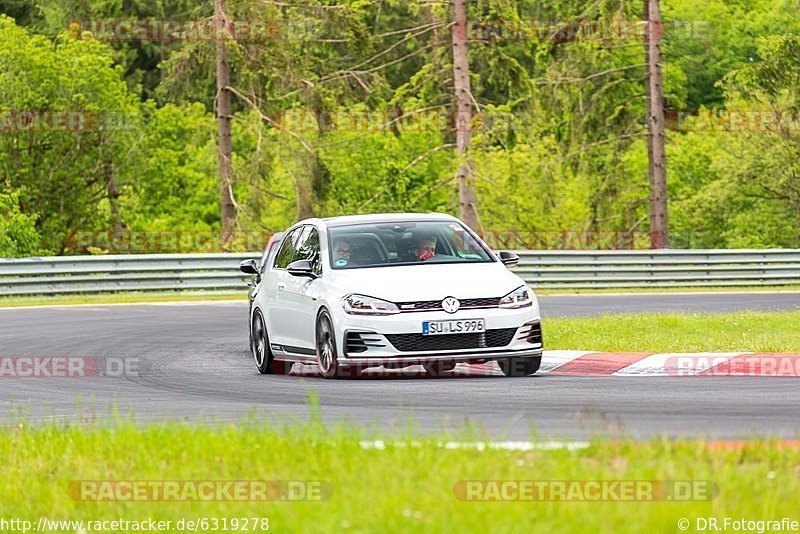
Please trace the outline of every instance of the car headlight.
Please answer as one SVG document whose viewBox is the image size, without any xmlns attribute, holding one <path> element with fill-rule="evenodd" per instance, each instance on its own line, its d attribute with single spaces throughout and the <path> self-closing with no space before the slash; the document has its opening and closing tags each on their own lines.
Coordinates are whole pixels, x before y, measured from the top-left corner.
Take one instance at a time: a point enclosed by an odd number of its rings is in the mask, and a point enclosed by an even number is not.
<svg viewBox="0 0 800 534">
<path fill-rule="evenodd" d="M 500 299 L 499 307 L 504 308 L 521 308 L 531 306 L 533 302 L 530 290 L 525 286 L 521 286 Z"/>
<path fill-rule="evenodd" d="M 400 311 L 396 304 L 391 302 L 364 295 L 354 294 L 349 294 L 343 298 L 342 305 L 345 312 L 349 314 L 364 315 L 386 315 L 399 313 Z"/>
</svg>

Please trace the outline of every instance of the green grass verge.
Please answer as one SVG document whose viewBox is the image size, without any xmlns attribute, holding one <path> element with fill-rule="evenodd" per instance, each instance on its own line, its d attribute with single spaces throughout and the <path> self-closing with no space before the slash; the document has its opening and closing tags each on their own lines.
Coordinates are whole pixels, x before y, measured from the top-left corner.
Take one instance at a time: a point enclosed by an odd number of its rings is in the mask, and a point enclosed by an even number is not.
<svg viewBox="0 0 800 534">
<path fill-rule="evenodd" d="M 611 351 L 654 352 L 725 352 L 729 351 L 756 352 L 800 352 L 800 310 L 787 312 L 749 312 L 718 314 L 641 314 L 609 315 L 598 317 L 562 318 L 547 319 L 542 322 L 546 349 L 565 349 Z"/>
<path fill-rule="evenodd" d="M 686 441 L 618 442 L 593 441 L 588 449 L 515 452 L 498 450 L 447 450 L 437 444 L 460 436 L 443 435 L 418 438 L 418 446 L 387 446 L 385 450 L 362 450 L 358 430 L 327 429 L 318 423 L 279 427 L 256 421 L 226 426 L 171 424 L 144 426 L 123 422 L 101 427 L 28 426 L 19 424 L 0 430 L 0 518 L 87 520 L 179 520 L 183 518 L 227 518 L 268 517 L 272 532 L 589 532 L 677 532 L 678 520 L 710 517 L 762 519 L 797 517 L 797 503 L 800 498 L 800 450 L 781 450 L 777 442 L 753 442 L 740 452 L 710 451 L 703 440 Z M 288 480 L 325 481 L 334 489 L 331 498 L 318 502 L 76 502 L 66 492 L 70 482 L 82 480 L 154 481 L 159 480 Z M 674 481 L 711 481 L 718 490 L 711 500 L 676 502 L 466 502 L 455 497 L 454 486 L 464 480 L 609 481 L 619 480 Z"/>
</svg>

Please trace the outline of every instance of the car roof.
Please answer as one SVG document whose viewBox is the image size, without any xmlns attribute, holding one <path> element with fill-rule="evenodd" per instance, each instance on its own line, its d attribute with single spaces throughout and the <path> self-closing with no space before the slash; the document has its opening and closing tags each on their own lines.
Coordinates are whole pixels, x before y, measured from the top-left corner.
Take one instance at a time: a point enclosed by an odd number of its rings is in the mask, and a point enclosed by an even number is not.
<svg viewBox="0 0 800 534">
<path fill-rule="evenodd" d="M 440 213 L 385 213 L 383 214 L 352 215 L 332 217 L 321 219 L 317 219 L 323 222 L 325 226 L 332 227 L 363 223 L 417 222 L 418 221 L 458 221 L 458 219 L 452 215 Z"/>
</svg>

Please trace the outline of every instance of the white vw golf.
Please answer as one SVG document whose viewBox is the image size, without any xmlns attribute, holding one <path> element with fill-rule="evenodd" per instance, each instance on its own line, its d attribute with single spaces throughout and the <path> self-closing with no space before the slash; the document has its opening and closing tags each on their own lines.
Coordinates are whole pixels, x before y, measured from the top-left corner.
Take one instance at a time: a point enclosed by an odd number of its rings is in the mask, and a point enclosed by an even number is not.
<svg viewBox="0 0 800 534">
<path fill-rule="evenodd" d="M 250 295 L 250 345 L 259 372 L 271 373 L 275 361 L 316 363 L 324 377 L 349 376 L 371 366 L 400 367 L 420 364 L 433 373 L 451 371 L 458 362 L 482 363 L 495 360 L 506 376 L 527 376 L 538 371 L 542 354 L 541 313 L 535 296 L 520 277 L 508 270 L 518 262 L 517 255 L 507 252 L 493 253 L 475 233 L 455 217 L 442 214 L 384 214 L 303 220 L 271 240 L 260 263 L 253 259 L 242 262 L 241 271 L 255 276 Z"/>
</svg>

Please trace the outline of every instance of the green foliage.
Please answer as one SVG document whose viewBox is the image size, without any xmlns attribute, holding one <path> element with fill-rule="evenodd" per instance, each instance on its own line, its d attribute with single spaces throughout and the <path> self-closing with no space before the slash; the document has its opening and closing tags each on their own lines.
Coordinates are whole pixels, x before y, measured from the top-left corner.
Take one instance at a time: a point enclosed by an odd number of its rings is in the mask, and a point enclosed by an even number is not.
<svg viewBox="0 0 800 534">
<path fill-rule="evenodd" d="M 800 20 L 797 3 L 793 0 L 744 0 L 733 2 L 722 0 L 706 0 L 702 2 L 691 0 L 670 0 L 662 3 L 665 20 L 684 21 L 673 26 L 673 32 L 668 25 L 665 37 L 665 58 L 668 65 L 673 64 L 682 71 L 685 78 L 686 108 L 694 110 L 701 106 L 722 108 L 725 104 L 724 88 L 720 83 L 729 72 L 759 60 L 762 56 L 757 44 L 759 37 L 783 34 L 797 34 L 800 29 Z"/>
<path fill-rule="evenodd" d="M 13 257 L 38 255 L 40 238 L 35 226 L 35 217 L 24 214 L 20 211 L 18 203 L 18 195 L 14 193 L 8 194 L 0 193 L 0 257 Z"/>
<path fill-rule="evenodd" d="M 800 107 L 800 41 L 795 35 L 766 37 L 759 43 L 758 54 L 763 60 L 731 72 L 725 79 L 726 101 L 730 111 L 744 117 L 771 115 L 773 122 L 761 127 L 754 123 L 743 132 L 698 132 L 675 136 L 670 146 L 669 159 L 672 180 L 670 198 L 674 207 L 673 228 L 691 239 L 690 245 L 716 247 L 800 247 L 800 116 L 796 115 Z"/>
<path fill-rule="evenodd" d="M 0 10 L 17 18 L 0 17 L 0 112 L 19 110 L 80 111 L 104 118 L 104 126 L 77 131 L 0 131 L 0 197 L 11 224 L 2 228 L 0 252 L 11 255 L 82 252 L 70 243 L 77 231 L 219 231 L 215 103 L 214 41 L 103 41 L 68 28 L 70 21 L 110 18 L 201 19 L 214 13 L 210 2 L 40 0 L 34 4 L 0 0 Z M 454 129 L 438 126 L 413 130 L 392 119 L 398 115 L 453 113 L 450 6 L 434 3 L 306 0 L 290 4 L 228 0 L 225 7 L 231 20 L 273 20 L 279 33 L 262 40 L 227 41 L 233 84 L 234 196 L 240 229 L 261 232 L 279 231 L 301 217 L 384 211 L 456 211 Z M 476 109 L 469 155 L 475 174 L 483 230 L 646 232 L 649 228 L 643 42 L 636 38 L 620 39 L 612 33 L 581 39 L 575 27 L 641 19 L 641 5 L 614 0 L 562 0 L 547 4 L 530 0 L 483 0 L 469 4 L 469 19 L 487 24 L 562 21 L 565 29 L 556 35 L 532 34 L 519 40 L 480 34 L 469 45 L 472 93 Z M 667 153 L 673 247 L 800 247 L 800 127 L 775 131 L 737 133 L 669 131 Z M 665 0 L 664 85 L 669 110 L 772 110 L 786 115 L 800 111 L 800 20 L 794 0 L 693 1 Z M 384 118 L 365 127 L 328 127 L 313 118 L 328 113 L 341 117 L 372 113 Z M 298 131 L 286 127 L 281 118 L 292 112 L 307 113 L 313 120 Z M 109 127 L 108 116 L 123 117 L 122 127 Z"/>
<path fill-rule="evenodd" d="M 171 103 L 159 108 L 149 102 L 143 107 L 146 126 L 130 151 L 129 171 L 122 179 L 122 218 L 131 229 L 160 231 L 169 230 L 219 230 L 218 189 L 215 174 L 217 164 L 213 120 L 201 104 L 175 106 Z"/>
<path fill-rule="evenodd" d="M 76 23 L 79 28 L 83 22 L 87 27 L 91 21 L 131 19 L 178 20 L 202 18 L 205 6 L 199 5 L 192 0 L 134 0 L 122 2 L 118 0 L 37 0 L 30 10 L 29 21 L 25 26 L 51 38 L 56 38 Z M 152 98 L 162 79 L 160 65 L 177 47 L 175 42 L 143 40 L 107 39 L 106 41 L 112 51 L 115 62 L 122 67 L 124 78 L 131 90 L 140 94 L 144 98 Z"/>
<path fill-rule="evenodd" d="M 135 99 L 129 94 L 107 47 L 96 41 L 61 38 L 54 45 L 41 36 L 30 34 L 5 17 L 0 16 L 0 32 L 4 37 L 0 50 L 0 111 L 7 114 L 31 111 L 66 112 L 79 119 L 77 128 L 36 125 L 30 130 L 19 120 L 14 120 L 0 135 L 0 181 L 6 189 L 17 192 L 21 211 L 34 217 L 45 248 L 52 252 L 60 252 L 70 230 L 105 225 L 110 222 L 98 209 L 98 202 L 105 197 L 106 187 L 125 157 L 124 147 L 132 142 L 129 131 L 113 127 L 121 122 L 113 119 L 135 117 L 137 109 Z"/>
<path fill-rule="evenodd" d="M 574 173 L 567 163 L 554 161 L 550 156 L 559 149 L 554 140 L 542 139 L 533 145 L 518 144 L 511 150 L 493 148 L 476 155 L 476 172 L 480 186 L 479 194 L 484 206 L 482 217 L 487 228 L 516 229 L 530 231 L 552 231 L 565 228 L 580 230 L 590 218 L 589 207 L 589 181 L 587 176 Z"/>
</svg>

